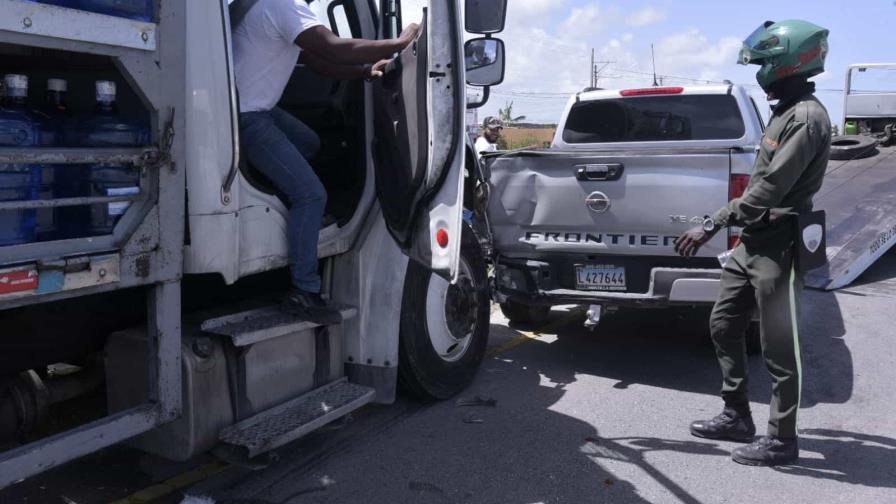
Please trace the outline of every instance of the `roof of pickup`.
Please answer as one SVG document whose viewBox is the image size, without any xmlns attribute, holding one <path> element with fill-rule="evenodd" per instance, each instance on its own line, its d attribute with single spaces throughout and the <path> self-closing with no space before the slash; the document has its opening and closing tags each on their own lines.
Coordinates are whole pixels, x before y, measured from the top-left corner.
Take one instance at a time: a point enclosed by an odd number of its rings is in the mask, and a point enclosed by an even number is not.
<svg viewBox="0 0 896 504">
<path fill-rule="evenodd" d="M 669 86 L 623 89 L 609 89 L 586 91 L 575 94 L 579 100 L 596 100 L 618 98 L 624 96 L 622 92 L 632 92 L 631 96 L 658 95 L 668 94 L 669 95 L 696 95 L 717 94 L 721 95 L 730 94 L 732 89 L 735 85 L 723 85 L 689 86 Z"/>
</svg>

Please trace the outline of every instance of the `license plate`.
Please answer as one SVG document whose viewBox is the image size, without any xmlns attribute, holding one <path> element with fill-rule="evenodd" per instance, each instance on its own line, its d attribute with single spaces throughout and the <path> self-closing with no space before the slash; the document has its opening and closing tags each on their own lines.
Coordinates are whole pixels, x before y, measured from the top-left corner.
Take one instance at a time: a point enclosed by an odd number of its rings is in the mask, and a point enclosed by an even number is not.
<svg viewBox="0 0 896 504">
<path fill-rule="evenodd" d="M 617 291 L 626 291 L 626 285 L 625 268 L 611 265 L 576 265 L 576 279 L 577 289 L 584 290 Z"/>
</svg>

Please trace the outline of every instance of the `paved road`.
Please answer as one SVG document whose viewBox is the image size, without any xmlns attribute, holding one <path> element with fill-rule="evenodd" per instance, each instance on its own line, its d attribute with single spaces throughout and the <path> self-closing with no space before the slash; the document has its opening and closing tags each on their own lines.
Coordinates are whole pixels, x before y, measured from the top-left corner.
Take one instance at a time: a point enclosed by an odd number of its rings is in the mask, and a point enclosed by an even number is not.
<svg viewBox="0 0 896 504">
<path fill-rule="evenodd" d="M 714 416 L 721 407 L 716 394 L 720 378 L 703 323 L 664 312 L 621 312 L 605 320 L 594 334 L 582 328 L 580 316 L 555 309 L 548 327 L 532 340 L 488 359 L 473 386 L 463 395 L 497 399 L 496 407 L 459 407 L 452 401 L 426 406 L 404 401 L 393 406 L 368 409 L 343 431 L 320 434 L 281 450 L 281 461 L 262 472 L 226 471 L 191 490 L 210 494 L 222 502 L 289 503 L 413 502 L 430 503 L 667 503 L 820 502 L 879 503 L 896 502 L 896 410 L 892 403 L 896 369 L 892 312 L 896 290 L 886 288 L 896 276 L 896 258 L 892 255 L 855 286 L 837 294 L 809 291 L 805 296 L 803 323 L 805 386 L 800 417 L 802 456 L 799 466 L 777 469 L 738 466 L 727 458 L 735 444 L 690 438 L 686 427 L 692 419 Z M 759 426 L 766 422 L 770 385 L 761 356 L 751 359 L 753 412 Z M 492 325 L 493 347 L 519 335 L 497 312 Z"/>
<path fill-rule="evenodd" d="M 777 469 L 737 466 L 727 457 L 735 444 L 690 438 L 686 425 L 695 418 L 708 418 L 720 411 L 719 374 L 701 314 L 684 315 L 666 312 L 620 312 L 605 319 L 593 334 L 582 327 L 581 313 L 556 308 L 549 323 L 538 330 L 509 327 L 499 312 L 493 314 L 490 356 L 465 397 L 495 398 L 495 407 L 462 407 L 451 401 L 426 405 L 401 398 L 395 405 L 364 408 L 343 428 L 316 433 L 278 451 L 280 460 L 261 472 L 224 466 L 205 460 L 186 466 L 166 465 L 150 457 L 111 451 L 33 482 L 55 498 L 29 502 L 65 502 L 57 498 L 65 493 L 77 504 L 102 501 L 84 488 L 107 484 L 121 494 L 194 468 L 143 495 L 170 493 L 161 502 L 180 503 L 182 491 L 212 496 L 218 503 L 243 504 L 354 503 L 735 503 L 758 502 L 817 503 L 896 503 L 896 422 L 892 388 L 896 380 L 896 355 L 892 315 L 896 293 L 896 255 L 891 254 L 855 285 L 836 294 L 811 291 L 805 293 L 803 324 L 805 384 L 800 419 L 802 458 L 799 466 Z M 753 412 L 758 426 L 766 422 L 770 384 L 760 356 L 751 360 Z"/>
</svg>

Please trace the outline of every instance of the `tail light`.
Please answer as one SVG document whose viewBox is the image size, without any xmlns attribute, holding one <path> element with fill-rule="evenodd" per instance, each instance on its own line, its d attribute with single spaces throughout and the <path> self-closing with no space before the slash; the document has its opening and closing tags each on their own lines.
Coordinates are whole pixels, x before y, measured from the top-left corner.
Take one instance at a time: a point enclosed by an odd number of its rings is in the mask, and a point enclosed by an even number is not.
<svg viewBox="0 0 896 504">
<path fill-rule="evenodd" d="M 730 177 L 729 188 L 729 201 L 741 197 L 744 193 L 749 183 L 750 177 L 749 175 L 737 174 L 732 174 Z M 728 246 L 729 250 L 734 248 L 740 243 L 740 228 L 734 227 L 728 227 Z"/>
<path fill-rule="evenodd" d="M 729 201 L 741 197 L 745 191 L 749 183 L 750 177 L 749 175 L 737 174 L 733 174 L 730 176 L 729 191 Z"/>
</svg>

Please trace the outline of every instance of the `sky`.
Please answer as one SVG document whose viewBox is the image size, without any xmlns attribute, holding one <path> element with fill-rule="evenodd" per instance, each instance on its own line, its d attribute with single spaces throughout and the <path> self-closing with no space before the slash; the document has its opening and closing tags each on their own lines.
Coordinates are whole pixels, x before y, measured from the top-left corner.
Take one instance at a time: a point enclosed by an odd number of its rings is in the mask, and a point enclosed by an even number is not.
<svg viewBox="0 0 896 504">
<path fill-rule="evenodd" d="M 737 84 L 745 84 L 765 111 L 765 96 L 755 83 L 756 65 L 742 66 L 735 63 L 743 39 L 766 20 L 805 19 L 830 30 L 827 72 L 816 78 L 819 97 L 828 109 L 834 125 L 842 122 L 843 90 L 847 65 L 855 63 L 896 62 L 892 25 L 896 22 L 896 0 L 813 1 L 809 0 L 723 2 L 719 1 L 659 0 L 642 1 L 602 0 L 508 0 L 508 16 L 505 31 L 496 36 L 505 41 L 507 57 L 505 82 L 492 88 L 490 101 L 479 112 L 480 117 L 495 114 L 498 108 L 512 101 L 514 115 L 525 115 L 531 122 L 557 122 L 570 95 L 589 84 L 589 67 L 592 49 L 601 69 L 598 86 L 608 88 L 646 87 L 652 84 L 651 43 L 655 49 L 656 71 L 665 84 L 686 85 L 709 81 L 716 83 L 727 79 Z M 424 0 L 405 0 L 403 10 L 406 22 L 414 5 Z M 892 89 L 896 89 L 895 71 L 882 75 Z"/>
</svg>

